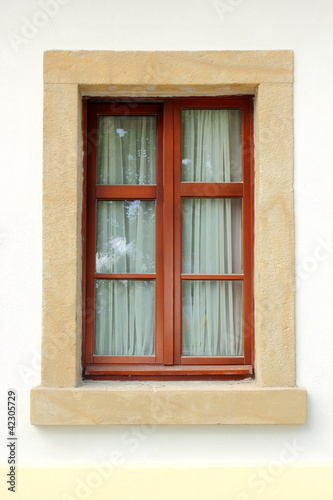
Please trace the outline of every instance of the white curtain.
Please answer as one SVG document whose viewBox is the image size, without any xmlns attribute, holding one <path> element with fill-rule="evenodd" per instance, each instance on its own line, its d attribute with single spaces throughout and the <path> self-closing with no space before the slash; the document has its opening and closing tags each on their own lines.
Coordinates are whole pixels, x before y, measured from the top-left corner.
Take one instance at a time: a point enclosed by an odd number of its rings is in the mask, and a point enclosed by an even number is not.
<svg viewBox="0 0 333 500">
<path fill-rule="evenodd" d="M 155 317 L 155 280 L 116 280 L 96 279 L 96 308 L 95 355 L 154 355 Z M 208 356 L 238 355 L 242 354 L 241 318 L 242 286 L 240 282 L 222 281 L 189 280 L 183 282 L 183 355 Z M 208 274 L 241 273 L 241 199 L 194 198 L 183 200 L 183 273 Z M 133 200 L 117 201 L 111 200 L 97 202 L 97 229 L 96 272 L 101 273 L 155 273 L 155 201 Z M 188 110 L 183 112 L 183 182 L 232 182 L 241 180 L 240 129 L 240 112 L 224 110 Z M 100 118 L 100 133 L 98 153 L 98 184 L 136 184 L 155 183 L 155 125 L 153 117 L 126 116 L 118 117 L 109 116 Z"/>
<path fill-rule="evenodd" d="M 237 281 L 194 281 L 183 281 L 183 355 L 192 356 L 230 356 L 242 354 L 241 324 L 242 312 L 242 283 Z"/>
<path fill-rule="evenodd" d="M 96 299 L 95 314 L 96 320 L 95 355 L 138 355 L 154 355 L 155 289 L 155 282 L 138 280 L 96 280 Z"/>
<path fill-rule="evenodd" d="M 96 253 L 96 273 L 155 273 L 155 201 L 145 200 L 131 200 L 117 201 L 113 200 L 111 201 L 97 201 L 97 230 Z"/>
<path fill-rule="evenodd" d="M 182 209 L 183 220 L 182 229 L 182 272 L 189 274 L 220 274 L 241 273 L 241 215 L 242 205 L 240 199 L 198 198 L 188 198 L 183 200 Z M 183 282 L 183 317 L 182 334 L 183 354 L 190 356 L 213 356 L 238 355 L 242 354 L 241 320 L 242 316 L 242 286 L 240 282 L 195 280 Z M 183 181 L 198 182 L 231 182 L 241 180 L 242 173 L 241 158 L 241 135 L 240 130 L 241 116 L 239 110 L 185 110 L 183 114 L 183 149 L 182 153 Z"/>
<path fill-rule="evenodd" d="M 182 116 L 182 127 L 183 131 L 182 150 L 182 180 L 192 182 L 240 182 L 242 178 L 241 125 L 241 110 L 225 110 L 197 109 L 195 110 L 184 110 Z"/>
<path fill-rule="evenodd" d="M 155 184 L 156 180 L 156 120 L 154 116 L 101 116 L 99 120 L 98 149 L 98 171 L 97 180 L 98 184 Z"/>
<path fill-rule="evenodd" d="M 95 285 L 96 300 L 95 313 L 95 355 L 154 355 L 155 320 L 155 280 L 114 280 L 99 279 Z M 155 273 L 155 201 L 141 200 L 130 200 L 118 201 L 97 201 L 96 273 Z M 98 184 L 147 184 L 155 182 L 155 164 L 156 132 L 155 117 L 146 116 L 109 116 L 100 118 L 98 158 Z"/>
</svg>

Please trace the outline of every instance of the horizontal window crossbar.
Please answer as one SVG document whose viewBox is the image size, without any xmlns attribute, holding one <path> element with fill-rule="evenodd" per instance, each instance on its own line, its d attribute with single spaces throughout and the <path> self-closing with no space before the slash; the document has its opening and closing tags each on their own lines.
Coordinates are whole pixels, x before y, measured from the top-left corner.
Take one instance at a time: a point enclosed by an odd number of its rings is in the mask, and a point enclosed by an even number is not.
<svg viewBox="0 0 333 500">
<path fill-rule="evenodd" d="M 111 200 L 134 199 L 156 199 L 156 185 L 96 185 L 96 200 L 106 200 L 113 199 Z"/>
<path fill-rule="evenodd" d="M 124 365 L 120 366 L 100 365 L 86 365 L 85 374 L 90 376 L 107 375 L 131 375 L 136 376 L 140 375 L 149 376 L 154 376 L 191 375 L 234 375 L 253 375 L 253 369 L 251 365 L 204 365 L 196 366 L 187 365 L 186 368 L 178 365 L 174 366 L 153 365 L 149 366 L 145 365 Z"/>
<path fill-rule="evenodd" d="M 242 274 L 189 274 L 181 274 L 181 279 L 184 280 L 213 280 L 211 281 L 220 280 L 222 281 L 227 280 L 244 280 L 244 275 Z"/>
<path fill-rule="evenodd" d="M 183 182 L 181 185 L 181 197 L 211 197 L 213 198 L 218 197 L 243 197 L 243 183 L 211 183 Z"/>
<path fill-rule="evenodd" d="M 156 356 L 125 356 L 127 355 L 121 356 L 115 355 L 111 356 L 103 355 L 94 355 L 92 360 L 94 365 L 98 366 L 103 365 L 107 365 L 105 364 L 111 363 L 116 366 L 119 365 L 124 366 L 129 365 L 134 366 L 132 365 L 149 364 L 156 364 Z"/>
<path fill-rule="evenodd" d="M 181 356 L 181 364 L 184 365 L 210 365 L 208 366 L 215 365 L 225 366 L 230 365 L 236 365 L 240 366 L 245 365 L 245 358 L 242 356 Z"/>
<path fill-rule="evenodd" d="M 156 274 L 137 274 L 131 273 L 113 274 L 99 273 L 95 273 L 94 275 L 94 279 L 107 279 L 111 280 L 112 279 L 125 280 L 129 279 L 133 280 L 152 280 L 156 279 Z"/>
</svg>

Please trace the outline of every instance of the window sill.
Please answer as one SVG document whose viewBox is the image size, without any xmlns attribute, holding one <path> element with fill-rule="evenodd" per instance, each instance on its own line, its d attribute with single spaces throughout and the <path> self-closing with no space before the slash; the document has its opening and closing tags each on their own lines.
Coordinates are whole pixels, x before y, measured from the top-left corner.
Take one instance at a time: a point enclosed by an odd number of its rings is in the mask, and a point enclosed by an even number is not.
<svg viewBox="0 0 333 500">
<path fill-rule="evenodd" d="M 33 389 L 31 393 L 31 423 L 38 425 L 119 425 L 140 424 L 163 425 L 248 424 L 302 424 L 306 422 L 306 390 L 295 387 L 259 387 L 254 381 L 230 382 L 140 382 L 96 382 L 86 381 L 81 386 L 64 388 L 40 387 Z"/>
</svg>

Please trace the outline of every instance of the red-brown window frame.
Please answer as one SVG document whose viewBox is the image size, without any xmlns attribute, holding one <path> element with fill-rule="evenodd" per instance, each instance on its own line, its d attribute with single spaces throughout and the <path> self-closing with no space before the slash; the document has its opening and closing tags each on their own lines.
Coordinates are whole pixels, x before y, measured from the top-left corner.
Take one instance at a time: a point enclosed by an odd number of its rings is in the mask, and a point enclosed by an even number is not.
<svg viewBox="0 0 333 500">
<path fill-rule="evenodd" d="M 141 380 L 238 379 L 254 376 L 253 289 L 253 187 L 254 183 L 253 148 L 253 96 L 224 97 L 158 98 L 84 98 L 83 103 L 84 162 L 83 223 L 83 377 L 90 379 L 137 379 Z M 243 356 L 215 357 L 181 356 L 181 285 L 183 279 L 239 280 L 243 281 Z M 181 273 L 181 202 L 184 197 L 228 197 L 242 198 L 242 240 L 243 272 L 238 275 L 185 275 Z M 156 279 L 155 356 L 95 356 L 93 352 L 94 344 L 94 279 Z M 242 182 L 222 183 L 181 183 L 181 109 L 242 109 L 242 153 L 243 173 Z M 156 200 L 156 274 L 140 274 L 106 275 L 95 272 L 96 210 L 96 200 L 124 200 L 129 199 Z M 97 150 L 98 116 L 111 114 L 157 115 L 157 162 L 156 185 L 97 185 Z"/>
</svg>

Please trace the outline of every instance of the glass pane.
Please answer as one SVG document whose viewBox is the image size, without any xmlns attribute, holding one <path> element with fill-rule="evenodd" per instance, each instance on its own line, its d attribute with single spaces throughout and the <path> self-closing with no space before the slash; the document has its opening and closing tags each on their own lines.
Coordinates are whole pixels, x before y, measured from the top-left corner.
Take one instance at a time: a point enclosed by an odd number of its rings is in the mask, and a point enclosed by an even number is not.
<svg viewBox="0 0 333 500">
<path fill-rule="evenodd" d="M 243 351 L 242 340 L 242 282 L 238 281 L 187 281 L 183 282 L 182 329 L 182 354 L 186 356 L 241 356 Z"/>
<path fill-rule="evenodd" d="M 242 268 L 241 239 L 242 201 L 238 198 L 231 199 L 219 198 L 184 198 L 182 206 L 182 272 L 188 274 L 240 274 Z"/>
<path fill-rule="evenodd" d="M 155 184 L 156 158 L 156 116 L 101 116 L 99 120 L 98 151 L 98 165 L 97 184 Z"/>
<path fill-rule="evenodd" d="M 95 288 L 96 294 L 95 321 L 95 355 L 110 355 L 129 356 L 154 355 L 155 308 L 155 281 L 127 280 L 96 280 Z"/>
<path fill-rule="evenodd" d="M 182 111 L 182 180 L 190 182 L 240 182 L 242 178 L 242 163 L 241 110 L 201 109 L 192 109 Z"/>
<path fill-rule="evenodd" d="M 153 273 L 155 270 L 155 201 L 131 200 L 126 200 L 122 201 L 97 201 L 97 233 L 96 256 L 96 272 L 101 273 Z"/>
</svg>

